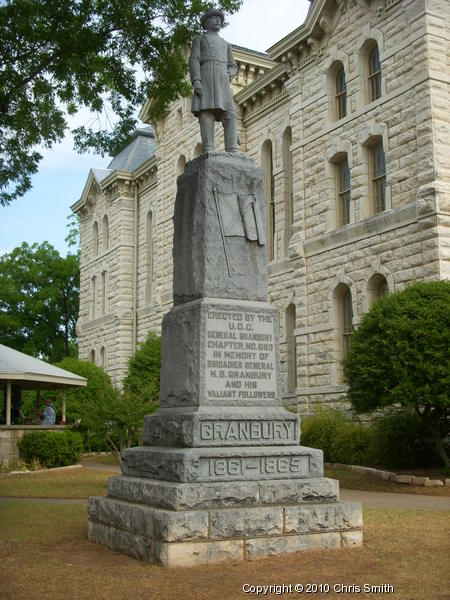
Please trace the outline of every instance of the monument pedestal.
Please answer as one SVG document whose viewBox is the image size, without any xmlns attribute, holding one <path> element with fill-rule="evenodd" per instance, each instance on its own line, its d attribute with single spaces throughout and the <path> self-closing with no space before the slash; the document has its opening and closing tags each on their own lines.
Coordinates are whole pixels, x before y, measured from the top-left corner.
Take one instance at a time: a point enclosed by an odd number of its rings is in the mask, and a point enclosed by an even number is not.
<svg viewBox="0 0 450 600">
<path fill-rule="evenodd" d="M 333 548 L 362 544 L 362 513 L 360 503 L 339 503 L 338 482 L 323 477 L 323 451 L 300 446 L 300 417 L 281 408 L 277 311 L 265 300 L 267 293 L 264 197 L 262 191 L 262 173 L 248 157 L 208 154 L 187 164 L 185 174 L 179 178 L 174 223 L 174 306 L 163 320 L 160 411 L 145 418 L 142 446 L 125 450 L 122 456 L 123 476 L 110 479 L 107 498 L 89 498 L 89 539 L 135 557 L 169 566 L 185 566 L 229 559 L 244 559 L 316 548 Z"/>
</svg>

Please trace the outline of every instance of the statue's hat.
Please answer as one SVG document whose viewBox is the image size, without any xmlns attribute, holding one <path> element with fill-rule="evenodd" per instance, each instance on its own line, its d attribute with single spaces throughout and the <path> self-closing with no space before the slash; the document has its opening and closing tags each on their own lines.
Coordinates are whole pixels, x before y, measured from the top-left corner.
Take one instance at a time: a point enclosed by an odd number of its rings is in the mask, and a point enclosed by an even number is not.
<svg viewBox="0 0 450 600">
<path fill-rule="evenodd" d="M 202 16 L 200 21 L 203 28 L 205 29 L 206 21 L 209 17 L 215 16 L 219 16 L 221 19 L 221 24 L 223 25 L 225 19 L 225 15 L 224 14 L 221 10 L 214 8 L 213 8 L 208 11 Z"/>
</svg>

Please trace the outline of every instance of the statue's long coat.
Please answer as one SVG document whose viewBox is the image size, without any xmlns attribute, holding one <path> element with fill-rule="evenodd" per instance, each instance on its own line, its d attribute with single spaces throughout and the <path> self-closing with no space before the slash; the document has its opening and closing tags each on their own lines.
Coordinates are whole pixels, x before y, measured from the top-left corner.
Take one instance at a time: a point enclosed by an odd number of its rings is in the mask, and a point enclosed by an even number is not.
<svg viewBox="0 0 450 600">
<path fill-rule="evenodd" d="M 237 67 L 232 54 L 231 45 L 218 35 L 206 33 L 194 39 L 189 60 L 189 68 L 191 81 L 199 80 L 202 84 L 203 90 L 202 96 L 193 93 L 191 110 L 197 117 L 202 110 L 210 110 L 214 112 L 216 120 L 220 120 L 221 111 L 235 111 L 230 85 L 230 81 L 237 71 Z"/>
</svg>

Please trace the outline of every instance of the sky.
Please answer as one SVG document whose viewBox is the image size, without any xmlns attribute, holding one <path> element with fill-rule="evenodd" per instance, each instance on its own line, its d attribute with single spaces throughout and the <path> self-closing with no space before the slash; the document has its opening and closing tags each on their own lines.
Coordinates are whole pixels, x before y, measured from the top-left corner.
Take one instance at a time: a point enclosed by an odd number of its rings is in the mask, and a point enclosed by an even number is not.
<svg viewBox="0 0 450 600">
<path fill-rule="evenodd" d="M 71 212 L 70 206 L 80 198 L 90 170 L 95 167 L 106 168 L 112 158 L 89 154 L 79 154 L 74 151 L 71 136 L 67 135 L 63 141 L 49 149 L 38 150 L 44 157 L 39 166 L 39 172 L 32 177 L 32 189 L 21 198 L 12 202 L 8 207 L 0 207 L 0 257 L 25 241 L 30 244 L 47 241 L 55 247 L 62 255 L 66 255 L 68 249 L 65 240 L 68 233 L 67 219 Z M 265 51 L 276 42 L 298 27 L 305 19 L 310 4 L 308 0 L 244 0 L 241 10 L 227 18 L 228 25 L 220 34 L 229 42 L 259 51 Z M 84 112 L 80 112 L 73 121 L 73 126 L 86 123 L 90 116 Z"/>
</svg>

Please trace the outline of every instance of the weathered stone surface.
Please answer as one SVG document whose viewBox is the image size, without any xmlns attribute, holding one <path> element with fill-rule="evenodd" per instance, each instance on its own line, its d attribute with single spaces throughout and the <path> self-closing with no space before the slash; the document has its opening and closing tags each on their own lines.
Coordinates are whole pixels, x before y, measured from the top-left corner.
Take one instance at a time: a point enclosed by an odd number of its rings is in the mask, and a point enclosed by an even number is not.
<svg viewBox="0 0 450 600">
<path fill-rule="evenodd" d="M 154 561 L 168 567 L 178 566 L 183 567 L 187 567 L 216 562 L 234 560 L 243 560 L 244 556 L 244 540 L 228 540 L 226 541 L 200 542 L 168 543 L 156 542 L 154 548 Z"/>
<path fill-rule="evenodd" d="M 178 190 L 175 204 L 173 257 L 174 263 L 174 305 L 203 297 L 230 298 L 252 300 L 267 300 L 267 279 L 265 234 L 257 229 L 265 226 L 265 208 L 262 172 L 248 156 L 241 154 L 233 155 L 209 153 L 189 162 L 183 175 L 178 178 Z M 248 225 L 256 235 L 249 235 Z"/>
<path fill-rule="evenodd" d="M 173 307 L 164 318 L 163 325 L 160 400 L 162 409 L 178 408 L 195 409 L 200 406 L 229 408 L 251 406 L 280 407 L 281 391 L 279 372 L 278 312 L 268 303 L 216 298 L 203 298 L 186 304 Z M 144 438 L 150 437 L 150 443 L 155 443 L 152 427 L 152 418 L 148 417 Z M 196 431 L 179 433 L 182 439 L 187 436 L 194 437 Z M 177 420 L 173 420 L 168 432 L 176 432 Z M 159 411 L 156 418 L 168 412 Z"/>
<path fill-rule="evenodd" d="M 211 539 L 229 538 L 245 538 L 249 537 L 279 535 L 283 533 L 283 508 L 280 506 L 276 507 L 252 508 L 247 509 L 243 508 L 235 509 L 210 511 L 210 535 Z"/>
<path fill-rule="evenodd" d="M 306 550 L 331 549 L 341 547 L 341 534 L 338 532 L 326 532 L 322 533 L 297 535 L 283 536 L 270 538 L 266 537 L 249 539 L 245 541 L 246 554 L 246 558 L 250 559 L 267 556 L 277 556 L 282 554 L 293 553 Z"/>
<path fill-rule="evenodd" d="M 177 512 L 145 507 L 144 511 L 145 513 L 146 529 L 147 535 L 159 541 L 165 541 L 169 542 L 187 540 L 202 540 L 208 538 L 208 515 L 207 511 L 183 511 Z"/>
<path fill-rule="evenodd" d="M 124 475 L 183 482 L 258 480 L 323 477 L 323 454 L 321 450 L 303 447 L 281 446 L 277 447 L 201 448 L 183 449 L 156 447 L 139 447 L 127 449 L 122 454 L 122 468 Z"/>
<path fill-rule="evenodd" d="M 92 542 L 101 544 L 109 547 L 110 535 L 110 526 L 106 525 L 94 521 L 88 520 L 88 539 Z"/>
<path fill-rule="evenodd" d="M 122 476 L 108 479 L 108 496 L 146 505 L 173 510 L 204 509 L 218 507 L 251 506 L 259 503 L 259 487 L 258 482 L 247 482 L 193 483 L 178 483 Z"/>
<path fill-rule="evenodd" d="M 209 408 L 201 407 L 194 412 L 182 411 L 173 412 L 173 409 L 163 409 L 154 414 L 144 417 L 143 441 L 145 445 L 189 447 L 232 446 L 290 445 L 298 444 L 300 439 L 300 428 L 298 415 L 291 413 L 280 407 L 268 407 L 263 410 L 259 409 L 256 414 L 254 408 L 246 406 L 238 407 L 227 407 Z"/>
<path fill-rule="evenodd" d="M 363 545 L 363 530 L 357 530 L 355 531 L 345 531 L 341 532 L 341 541 L 342 547 L 358 547 Z"/>
<path fill-rule="evenodd" d="M 339 481 L 327 478 L 316 478 L 314 479 L 264 481 L 260 483 L 261 504 L 297 504 L 305 502 L 323 502 L 338 501 L 339 497 Z"/>
<path fill-rule="evenodd" d="M 129 503 L 108 498 L 98 498 L 97 505 L 97 514 L 96 519 L 102 523 L 118 528 L 126 530 L 131 530 L 131 515 L 132 505 Z"/>
<path fill-rule="evenodd" d="M 327 504 L 307 506 L 285 507 L 285 533 L 289 534 L 296 533 L 307 533 L 317 531 L 327 531 L 351 529 L 358 529 L 362 527 L 362 508 L 360 503 L 344 502 Z"/>
<path fill-rule="evenodd" d="M 138 535 L 111 527 L 110 532 L 109 547 L 113 549 L 137 559 L 145 561 L 150 560 L 152 556 L 152 541 L 147 539 L 142 536 Z"/>
</svg>

